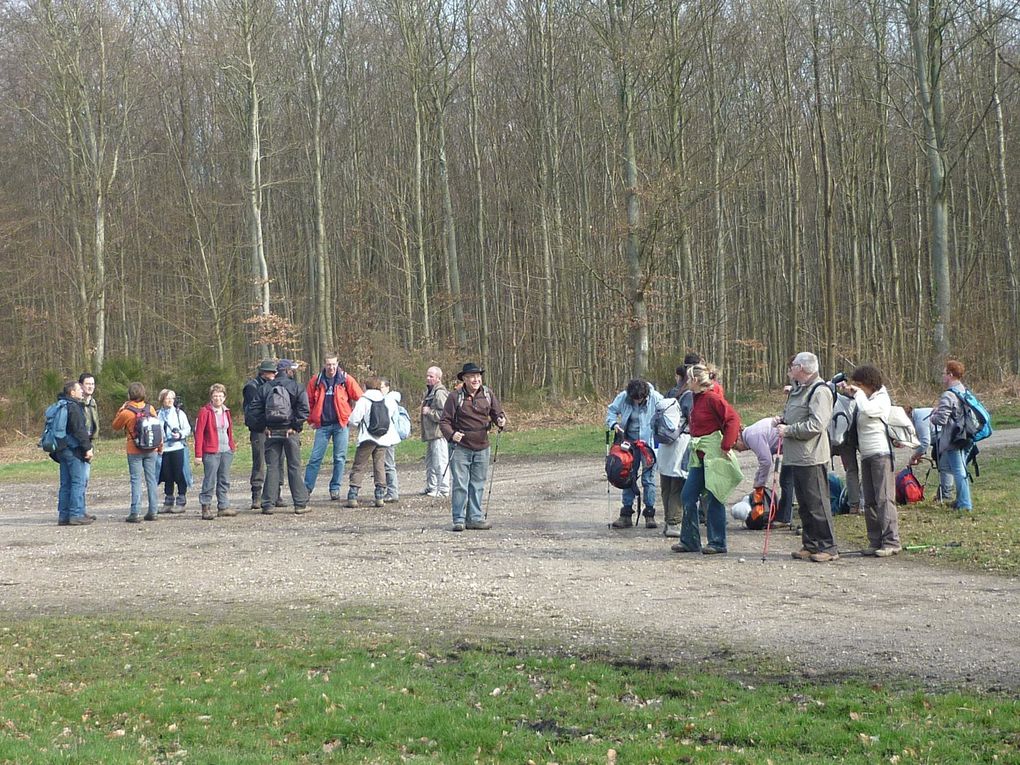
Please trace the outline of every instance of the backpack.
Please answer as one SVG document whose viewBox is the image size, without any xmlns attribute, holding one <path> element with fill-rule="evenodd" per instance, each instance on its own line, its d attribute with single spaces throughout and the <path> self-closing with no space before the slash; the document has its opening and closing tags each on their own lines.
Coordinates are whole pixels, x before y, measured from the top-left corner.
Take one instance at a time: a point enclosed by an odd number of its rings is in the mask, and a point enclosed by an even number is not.
<svg viewBox="0 0 1020 765">
<path fill-rule="evenodd" d="M 961 426 L 960 433 L 953 446 L 957 448 L 963 448 L 970 443 L 976 443 L 990 436 L 993 431 L 990 414 L 986 408 L 970 390 L 966 390 L 961 394 L 954 390 L 952 391 L 961 403 L 961 413 L 957 418 Z"/>
<path fill-rule="evenodd" d="M 662 445 L 669 445 L 675 443 L 683 432 L 687 429 L 687 422 L 681 410 L 680 403 L 676 398 L 669 397 L 661 399 L 657 404 L 651 422 L 651 426 L 656 443 Z"/>
<path fill-rule="evenodd" d="M 292 399 L 291 394 L 285 385 L 273 381 L 266 397 L 265 404 L 265 419 L 267 426 L 289 425 L 293 417 Z"/>
<path fill-rule="evenodd" d="M 850 508 L 848 494 L 843 479 L 833 471 L 829 471 L 827 477 L 829 489 L 830 509 L 832 515 L 843 514 L 849 513 Z"/>
<path fill-rule="evenodd" d="M 610 484 L 617 488 L 624 489 L 636 487 L 639 471 L 643 468 L 647 470 L 656 463 L 654 453 L 643 440 L 632 441 L 622 440 L 613 444 L 606 458 L 605 467 L 607 478 Z"/>
<path fill-rule="evenodd" d="M 911 467 L 909 466 L 895 475 L 895 500 L 898 505 L 904 505 L 919 502 L 924 499 L 924 488 L 913 472 Z"/>
<path fill-rule="evenodd" d="M 397 409 L 396 428 L 398 437 L 402 440 L 409 438 L 411 431 L 411 421 L 408 411 L 402 406 L 398 405 Z"/>
<path fill-rule="evenodd" d="M 911 419 L 901 406 L 891 406 L 888 416 L 884 424 L 887 436 L 894 447 L 916 448 L 920 445 L 915 428 Z"/>
<path fill-rule="evenodd" d="M 67 424 L 68 416 L 67 407 L 68 401 L 62 397 L 45 409 L 45 418 L 44 427 L 38 445 L 43 451 L 51 454 L 63 448 L 75 448 L 79 445 L 76 439 L 67 433 Z"/>
<path fill-rule="evenodd" d="M 132 435 L 135 446 L 143 451 L 154 451 L 163 444 L 163 423 L 153 413 L 151 405 L 140 408 L 129 406 L 125 407 L 135 415 L 134 431 Z"/>
<path fill-rule="evenodd" d="M 771 491 L 764 487 L 760 503 L 755 501 L 755 494 L 753 491 L 748 495 L 746 500 L 749 504 L 751 509 L 749 513 L 744 520 L 746 527 L 751 530 L 761 530 L 765 528 L 769 516 L 772 503 L 772 496 Z"/>
<path fill-rule="evenodd" d="M 385 399 L 377 401 L 372 401 L 369 414 L 367 426 L 367 432 L 372 436 L 377 438 L 385 435 L 388 431 L 390 427 L 390 416 L 387 408 Z"/>
<path fill-rule="evenodd" d="M 852 398 L 839 394 L 835 394 L 832 417 L 827 427 L 830 446 L 830 450 L 843 449 L 841 448 L 856 449 L 858 444 L 857 426 L 857 407 L 855 402 Z"/>
</svg>

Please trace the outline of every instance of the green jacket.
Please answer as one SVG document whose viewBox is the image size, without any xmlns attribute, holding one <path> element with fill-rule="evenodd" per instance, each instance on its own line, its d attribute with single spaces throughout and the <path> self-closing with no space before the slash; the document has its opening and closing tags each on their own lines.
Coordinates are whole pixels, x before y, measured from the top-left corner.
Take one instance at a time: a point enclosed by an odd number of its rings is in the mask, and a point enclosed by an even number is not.
<svg viewBox="0 0 1020 765">
<path fill-rule="evenodd" d="M 691 438 L 689 468 L 701 467 L 704 462 L 706 488 L 719 501 L 725 503 L 729 495 L 744 478 L 736 456 L 732 451 L 722 452 L 721 445 L 723 436 L 722 431 L 717 430 L 707 435 Z M 704 452 L 704 461 L 698 455 L 699 451 Z"/>
</svg>

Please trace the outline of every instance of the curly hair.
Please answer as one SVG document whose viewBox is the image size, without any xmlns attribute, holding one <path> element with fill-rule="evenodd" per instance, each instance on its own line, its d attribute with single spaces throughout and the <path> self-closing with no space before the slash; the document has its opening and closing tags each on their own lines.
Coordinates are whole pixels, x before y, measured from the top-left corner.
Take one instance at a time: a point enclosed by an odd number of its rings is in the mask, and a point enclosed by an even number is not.
<svg viewBox="0 0 1020 765">
<path fill-rule="evenodd" d="M 627 398 L 632 401 L 647 400 L 650 389 L 647 381 L 640 379 L 633 379 L 628 382 L 626 389 Z"/>
<path fill-rule="evenodd" d="M 871 365 L 862 365 L 855 368 L 850 376 L 850 380 L 856 383 L 860 383 L 873 391 L 880 389 L 884 384 L 881 372 L 875 367 Z"/>
</svg>

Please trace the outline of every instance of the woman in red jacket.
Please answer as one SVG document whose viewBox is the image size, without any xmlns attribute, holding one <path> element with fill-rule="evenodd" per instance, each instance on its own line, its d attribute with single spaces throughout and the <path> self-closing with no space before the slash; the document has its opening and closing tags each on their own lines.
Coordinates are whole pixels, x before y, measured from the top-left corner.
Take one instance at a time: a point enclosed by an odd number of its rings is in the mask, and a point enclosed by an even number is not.
<svg viewBox="0 0 1020 765">
<path fill-rule="evenodd" d="M 217 382 L 209 388 L 210 400 L 198 413 L 195 431 L 195 456 L 202 461 L 204 472 L 203 482 L 199 496 L 203 520 L 212 520 L 219 516 L 235 516 L 237 512 L 229 507 L 230 469 L 236 447 L 233 434 L 230 410 L 225 406 L 226 388 Z M 217 502 L 217 513 L 212 513 L 211 502 L 214 488 Z"/>
</svg>

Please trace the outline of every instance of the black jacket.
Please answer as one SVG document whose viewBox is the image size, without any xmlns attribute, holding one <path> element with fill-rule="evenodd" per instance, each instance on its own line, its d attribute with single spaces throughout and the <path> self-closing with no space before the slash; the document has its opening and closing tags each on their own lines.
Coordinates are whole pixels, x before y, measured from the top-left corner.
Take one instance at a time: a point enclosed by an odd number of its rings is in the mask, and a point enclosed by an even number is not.
<svg viewBox="0 0 1020 765">
<path fill-rule="evenodd" d="M 92 449 L 92 443 L 88 428 L 82 403 L 62 393 L 57 399 L 67 401 L 67 435 L 77 441 L 78 446 L 72 448 L 75 456 L 84 461 L 86 452 Z M 52 458 L 56 459 L 55 452 Z"/>
<path fill-rule="evenodd" d="M 261 432 L 266 430 L 266 403 L 270 392 L 276 385 L 282 385 L 291 395 L 292 418 L 289 425 L 290 429 L 300 432 L 309 415 L 309 403 L 306 391 L 293 379 L 284 374 L 271 381 L 265 381 L 258 389 L 250 405 L 245 411 L 245 420 L 251 430 Z"/>
<path fill-rule="evenodd" d="M 262 432 L 265 426 L 264 421 L 261 428 L 255 426 L 258 424 L 250 417 L 249 413 L 261 387 L 269 379 L 262 377 L 261 373 L 254 378 L 246 382 L 242 389 L 244 420 L 246 426 L 249 430 Z"/>
</svg>

